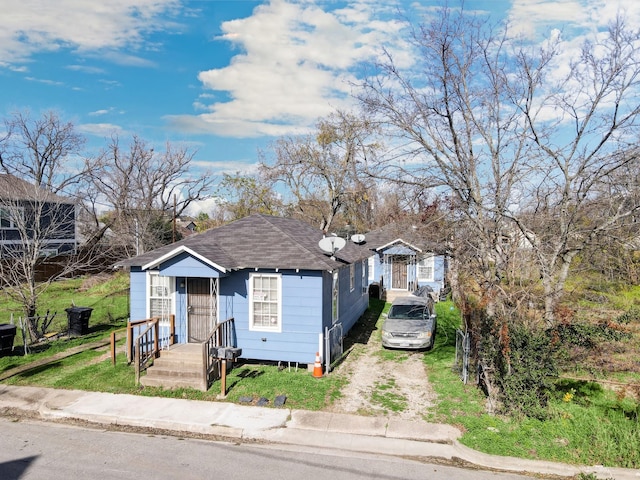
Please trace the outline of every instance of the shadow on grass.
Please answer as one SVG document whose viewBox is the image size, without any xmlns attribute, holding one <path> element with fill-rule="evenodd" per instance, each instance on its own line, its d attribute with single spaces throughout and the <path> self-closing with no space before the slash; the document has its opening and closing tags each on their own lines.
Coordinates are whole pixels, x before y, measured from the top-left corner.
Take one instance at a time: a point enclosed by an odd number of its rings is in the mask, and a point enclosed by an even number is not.
<svg viewBox="0 0 640 480">
<path fill-rule="evenodd" d="M 344 338 L 343 341 L 343 356 L 332 365 L 332 368 L 335 368 L 344 362 L 349 356 L 356 344 L 367 344 L 373 332 L 377 330 L 377 323 L 385 306 L 385 301 L 380 299 L 370 298 L 368 308 Z"/>
<path fill-rule="evenodd" d="M 373 332 L 377 329 L 376 325 L 385 305 L 385 301 L 373 298 L 369 300 L 369 306 L 344 339 L 343 346 L 345 351 L 349 350 L 356 344 L 366 344 L 369 340 Z"/>
</svg>

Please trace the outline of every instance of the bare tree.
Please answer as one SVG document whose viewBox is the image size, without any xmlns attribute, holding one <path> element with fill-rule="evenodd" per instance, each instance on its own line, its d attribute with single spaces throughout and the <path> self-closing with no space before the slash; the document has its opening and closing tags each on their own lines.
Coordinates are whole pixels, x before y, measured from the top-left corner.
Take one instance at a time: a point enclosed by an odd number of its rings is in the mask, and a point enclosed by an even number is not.
<svg viewBox="0 0 640 480">
<path fill-rule="evenodd" d="M 118 137 L 114 136 L 108 146 L 98 158 L 89 160 L 91 174 L 87 179 L 86 191 L 87 203 L 93 223 L 94 241 L 98 241 L 111 232 L 110 243 L 116 243 L 130 255 L 142 253 L 157 246 L 171 242 L 170 222 L 172 217 L 181 215 L 192 202 L 206 198 L 213 183 L 213 176 L 206 172 L 196 177 L 190 174 L 195 153 L 184 147 L 175 147 L 167 142 L 164 151 L 157 151 L 137 136 L 133 137 L 128 147 L 122 148 Z"/>
<path fill-rule="evenodd" d="M 281 183 L 294 200 L 294 210 L 305 219 L 316 224 L 325 231 L 330 229 L 336 216 L 340 212 L 348 215 L 345 221 L 360 229 L 359 223 L 365 223 L 367 219 L 357 218 L 368 214 L 369 197 L 372 187 L 366 175 L 366 166 L 375 156 L 380 144 L 371 138 L 375 130 L 373 123 L 349 113 L 337 112 L 319 121 L 315 134 L 301 137 L 282 138 L 274 144 L 275 162 L 269 166 L 264 160 L 261 165 L 261 174 L 276 185 Z"/>
<path fill-rule="evenodd" d="M 5 132 L 0 141 L 0 204 L 0 275 L 4 292 L 21 304 L 28 322 L 31 338 L 35 339 L 44 334 L 45 325 L 38 325 L 38 299 L 54 280 L 84 266 L 89 257 L 77 254 L 76 221 L 76 200 L 59 194 L 73 195 L 77 183 L 83 176 L 83 162 L 81 157 L 84 138 L 76 132 L 72 123 L 63 121 L 55 112 L 47 112 L 35 120 L 27 113 L 16 113 L 4 120 Z"/>
<path fill-rule="evenodd" d="M 403 164 L 395 157 L 383 165 L 394 177 L 451 192 L 455 214 L 460 216 L 454 240 L 469 272 L 479 272 L 471 284 L 491 316 L 500 302 L 507 303 L 504 280 L 509 274 L 514 248 L 505 248 L 508 243 L 531 253 L 544 288 L 544 316 L 548 324 L 554 324 L 554 316 L 573 258 L 603 232 L 618 226 L 639 207 L 630 192 L 638 189 L 635 183 L 616 195 L 605 196 L 617 171 L 638 161 L 629 142 L 636 142 L 639 105 L 636 99 L 640 69 L 637 32 L 629 30 L 619 18 L 605 36 L 584 44 L 580 55 L 572 61 L 567 73 L 562 75 L 565 47 L 559 36 L 536 48 L 510 36 L 505 25 L 493 25 L 460 9 L 442 8 L 430 23 L 411 28 L 411 37 L 417 59 L 413 69 L 402 69 L 388 51 L 378 68 L 379 75 L 366 81 L 361 99 L 367 110 L 389 125 L 404 149 Z M 596 215 L 591 208 L 596 197 L 604 202 Z"/>
<path fill-rule="evenodd" d="M 253 176 L 240 174 L 232 175 L 224 174 L 223 179 L 219 186 L 217 195 L 220 199 L 221 208 L 223 209 L 226 221 L 230 221 L 242 218 L 256 213 L 260 213 L 270 215 L 280 215 L 284 213 L 284 206 L 281 198 L 260 175 Z"/>
<path fill-rule="evenodd" d="M 1 174 L 0 179 L 0 189 L 2 193 L 0 200 L 0 276 L 3 290 L 10 297 L 22 305 L 29 330 L 30 338 L 35 340 L 45 334 L 46 326 L 38 321 L 38 299 L 53 281 L 74 271 L 78 268 L 75 239 L 75 202 L 55 195 L 44 189 L 7 174 Z M 44 272 L 43 268 L 49 256 L 55 256 L 60 259 L 53 271 Z"/>
<path fill-rule="evenodd" d="M 35 119 L 27 112 L 18 112 L 4 120 L 6 135 L 0 142 L 0 168 L 3 173 L 10 174 L 39 186 L 54 194 L 66 191 L 84 175 L 82 168 L 84 163 L 81 156 L 85 141 L 84 137 L 77 133 L 72 122 L 64 122 L 57 113 L 50 111 Z"/>
</svg>

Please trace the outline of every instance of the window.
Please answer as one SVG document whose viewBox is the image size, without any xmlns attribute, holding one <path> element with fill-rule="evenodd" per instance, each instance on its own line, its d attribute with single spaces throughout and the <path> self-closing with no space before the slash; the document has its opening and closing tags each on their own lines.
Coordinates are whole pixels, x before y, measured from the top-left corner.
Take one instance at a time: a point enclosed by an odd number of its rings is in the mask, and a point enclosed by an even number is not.
<svg viewBox="0 0 640 480">
<path fill-rule="evenodd" d="M 418 263 L 418 280 L 427 281 L 431 282 L 434 281 L 434 256 L 432 255 L 422 259 Z"/>
<path fill-rule="evenodd" d="M 0 209 L 0 229 L 17 229 L 19 225 L 19 221 L 23 216 L 23 209 L 20 207 L 4 207 Z"/>
<path fill-rule="evenodd" d="M 156 271 L 148 273 L 148 306 L 149 318 L 158 317 L 166 321 L 173 312 L 172 298 L 173 292 L 171 288 L 173 277 L 162 276 Z"/>
<path fill-rule="evenodd" d="M 271 274 L 251 274 L 249 279 L 250 287 L 249 296 L 250 294 L 250 330 L 272 331 L 281 332 L 281 275 Z"/>
<path fill-rule="evenodd" d="M 366 275 L 367 260 L 363 260 L 362 262 L 361 269 L 362 269 L 361 276 L 362 286 L 361 284 L 362 290 L 362 294 L 364 295 L 368 293 L 368 289 Z"/>
<path fill-rule="evenodd" d="M 353 291 L 355 287 L 355 265 L 353 262 L 350 266 L 349 274 L 350 286 L 350 292 L 354 292 Z"/>
</svg>

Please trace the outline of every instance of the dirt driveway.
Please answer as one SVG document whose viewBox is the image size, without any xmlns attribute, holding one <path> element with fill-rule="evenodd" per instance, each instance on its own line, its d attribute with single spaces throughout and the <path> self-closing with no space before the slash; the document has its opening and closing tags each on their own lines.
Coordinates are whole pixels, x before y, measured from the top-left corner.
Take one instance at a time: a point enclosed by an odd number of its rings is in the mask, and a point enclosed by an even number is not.
<svg viewBox="0 0 640 480">
<path fill-rule="evenodd" d="M 366 415 L 386 415 L 406 419 L 422 419 L 424 414 L 433 406 L 436 396 L 428 380 L 425 366 L 422 360 L 424 352 L 385 350 L 381 347 L 380 336 L 375 325 L 379 312 L 365 319 L 364 324 L 355 331 L 350 333 L 351 338 L 345 339 L 345 352 L 349 352 L 347 357 L 331 374 L 343 376 L 349 382 L 341 390 L 342 395 L 331 407 L 331 411 Z"/>
</svg>

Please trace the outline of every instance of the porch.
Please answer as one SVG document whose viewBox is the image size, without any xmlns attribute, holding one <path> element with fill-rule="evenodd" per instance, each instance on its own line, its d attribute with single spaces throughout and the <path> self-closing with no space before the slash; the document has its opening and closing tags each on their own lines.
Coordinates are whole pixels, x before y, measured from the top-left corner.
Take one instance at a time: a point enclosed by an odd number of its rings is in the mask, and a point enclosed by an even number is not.
<svg viewBox="0 0 640 480">
<path fill-rule="evenodd" d="M 207 391 L 212 382 L 225 374 L 226 360 L 234 360 L 242 351 L 235 347 L 235 325 L 233 317 L 218 324 L 214 327 L 203 342 L 182 343 L 162 342 L 159 328 L 160 318 L 155 318 L 136 322 L 129 323 L 131 333 L 136 324 L 145 327 L 134 340 L 132 356 L 136 372 L 136 381 L 145 386 L 169 388 L 192 388 L 203 391 Z M 170 330 L 169 339 L 175 338 L 174 330 Z M 146 370 L 145 376 L 140 374 Z M 172 320 L 169 325 L 175 325 Z"/>
<path fill-rule="evenodd" d="M 204 372 L 205 366 L 203 351 L 203 345 L 199 343 L 172 344 L 168 349 L 160 350 L 159 357 L 155 358 L 152 365 L 147 368 L 146 375 L 140 376 L 140 385 L 154 387 L 162 387 L 167 389 L 180 388 L 193 388 L 197 390 L 206 391 L 208 387 Z"/>
</svg>

